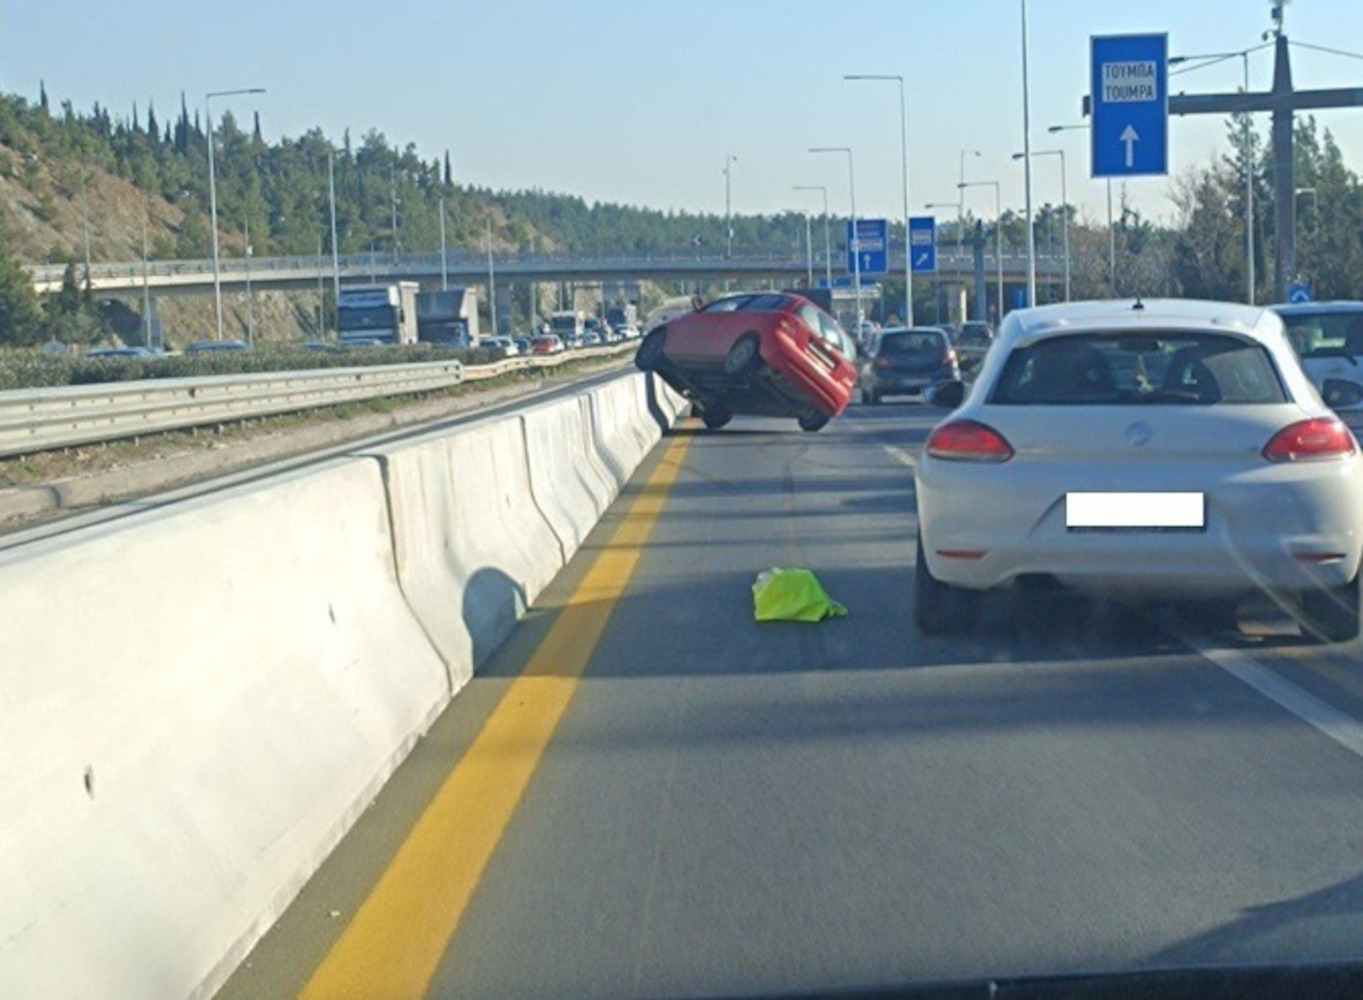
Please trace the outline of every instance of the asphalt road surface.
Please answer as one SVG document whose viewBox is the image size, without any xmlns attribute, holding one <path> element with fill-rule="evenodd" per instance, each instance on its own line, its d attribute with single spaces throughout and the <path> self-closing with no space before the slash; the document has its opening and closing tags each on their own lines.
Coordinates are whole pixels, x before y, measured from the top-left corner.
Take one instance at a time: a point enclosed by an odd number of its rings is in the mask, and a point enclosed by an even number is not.
<svg viewBox="0 0 1363 1000">
<path fill-rule="evenodd" d="M 221 996 L 695 997 L 1019 975 L 1363 957 L 1363 723 L 1363 649 L 1309 643 L 1271 603 L 1246 609 L 1239 632 L 1209 632 L 1190 615 L 1049 596 L 991 595 L 981 627 L 967 638 L 926 640 L 911 625 L 915 521 L 911 463 L 935 416 L 914 404 L 855 408 L 815 436 L 787 422 L 741 418 L 717 434 L 683 427 L 662 442 L 562 577 L 449 711 Z M 809 566 L 850 615 L 816 625 L 754 623 L 750 586 L 771 566 Z"/>
</svg>

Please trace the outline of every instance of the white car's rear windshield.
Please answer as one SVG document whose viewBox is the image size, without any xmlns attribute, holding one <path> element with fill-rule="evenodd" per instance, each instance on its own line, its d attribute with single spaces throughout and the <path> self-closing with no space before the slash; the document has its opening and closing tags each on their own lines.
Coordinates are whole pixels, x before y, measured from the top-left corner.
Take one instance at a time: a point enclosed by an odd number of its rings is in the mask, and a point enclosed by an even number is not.
<svg viewBox="0 0 1363 1000">
<path fill-rule="evenodd" d="M 1286 393 L 1266 348 L 1231 336 L 1191 332 L 1177 333 L 1068 334 L 1047 339 L 1013 350 L 990 397 L 990 403 L 1009 405 L 1109 405 L 1152 404 L 1175 405 L 1270 404 L 1286 402 Z"/>
</svg>

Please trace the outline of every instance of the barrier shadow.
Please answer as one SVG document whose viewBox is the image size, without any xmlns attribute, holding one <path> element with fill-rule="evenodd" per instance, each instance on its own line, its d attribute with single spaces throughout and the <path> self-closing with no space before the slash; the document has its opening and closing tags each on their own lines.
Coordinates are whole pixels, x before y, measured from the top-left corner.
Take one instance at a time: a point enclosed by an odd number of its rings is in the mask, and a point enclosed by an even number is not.
<svg viewBox="0 0 1363 1000">
<path fill-rule="evenodd" d="M 477 570 L 467 581 L 463 590 L 461 613 L 467 632 L 471 639 L 473 665 L 475 672 L 489 660 L 501 647 L 525 613 L 528 605 L 524 589 L 506 573 L 496 568 L 488 567 Z"/>
</svg>

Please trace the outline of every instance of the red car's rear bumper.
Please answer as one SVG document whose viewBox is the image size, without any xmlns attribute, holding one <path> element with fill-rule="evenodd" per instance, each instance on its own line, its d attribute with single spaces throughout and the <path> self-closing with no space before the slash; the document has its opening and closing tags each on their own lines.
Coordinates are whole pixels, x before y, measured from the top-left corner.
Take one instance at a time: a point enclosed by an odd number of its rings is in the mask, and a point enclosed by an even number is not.
<svg viewBox="0 0 1363 1000">
<path fill-rule="evenodd" d="M 779 329 L 762 340 L 761 355 L 773 370 L 804 395 L 821 411 L 831 416 L 838 416 L 849 404 L 853 385 L 856 379 L 856 371 L 853 366 L 830 351 L 825 352 L 827 360 L 832 362 L 832 367 L 812 349 L 805 349 L 797 339 Z"/>
</svg>

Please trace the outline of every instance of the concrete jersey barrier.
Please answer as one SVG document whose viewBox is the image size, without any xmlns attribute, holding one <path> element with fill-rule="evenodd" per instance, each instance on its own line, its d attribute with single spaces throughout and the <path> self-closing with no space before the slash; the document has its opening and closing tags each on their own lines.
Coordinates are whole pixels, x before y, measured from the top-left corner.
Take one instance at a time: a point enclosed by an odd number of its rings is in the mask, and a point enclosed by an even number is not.
<svg viewBox="0 0 1363 1000">
<path fill-rule="evenodd" d="M 306 881 L 445 703 L 449 691 L 442 663 L 409 610 L 396 584 L 383 484 L 376 463 L 349 461 L 174 507 L 101 530 L 0 555 L 0 647 L 6 654 L 0 677 L 0 797 L 0 996 L 147 1000 L 201 995 L 215 989 Z"/>
<path fill-rule="evenodd" d="M 632 374 L 583 395 L 246 485 L 0 554 L 0 733 L 0 996 L 164 1000 L 210 996 L 285 908 L 443 708 L 588 535 L 616 492 L 685 403 L 668 390 Z"/>
<path fill-rule="evenodd" d="M 435 436 L 381 450 L 374 455 L 382 463 L 390 499 L 397 570 L 404 595 L 447 665 L 452 692 L 471 679 L 473 670 L 504 639 L 524 611 L 563 566 L 563 552 L 549 523 L 533 501 L 524 432 L 517 416 L 474 425 L 453 435 Z"/>
</svg>

